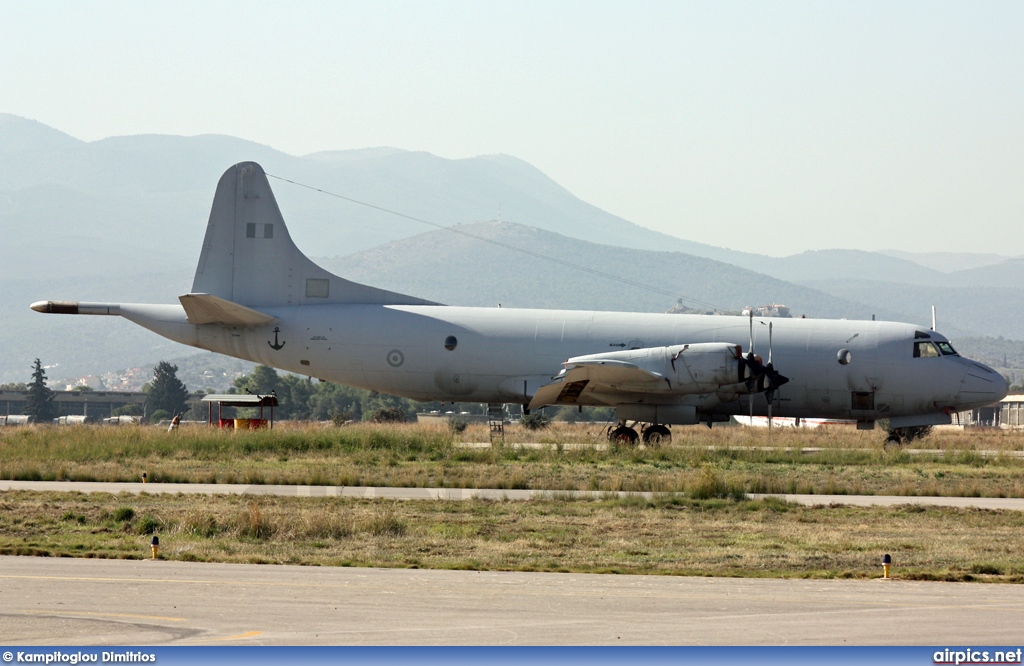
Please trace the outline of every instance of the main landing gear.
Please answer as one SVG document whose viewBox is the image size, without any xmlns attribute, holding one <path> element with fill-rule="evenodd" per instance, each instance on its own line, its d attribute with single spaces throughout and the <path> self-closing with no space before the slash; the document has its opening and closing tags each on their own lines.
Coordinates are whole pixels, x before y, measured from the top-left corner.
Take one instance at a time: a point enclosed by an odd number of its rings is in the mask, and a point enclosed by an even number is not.
<svg viewBox="0 0 1024 666">
<path fill-rule="evenodd" d="M 642 437 L 644 444 L 651 447 L 669 443 L 671 439 L 671 432 L 665 425 L 656 424 L 642 425 L 639 435 L 634 427 L 638 424 L 634 422 L 633 426 L 627 426 L 625 420 L 616 426 L 610 426 L 607 433 L 609 441 L 616 444 L 631 446 L 635 446 Z"/>
<path fill-rule="evenodd" d="M 652 424 L 642 430 L 642 436 L 645 444 L 655 446 L 663 443 L 667 444 L 671 442 L 671 433 L 666 426 L 658 424 Z"/>
</svg>

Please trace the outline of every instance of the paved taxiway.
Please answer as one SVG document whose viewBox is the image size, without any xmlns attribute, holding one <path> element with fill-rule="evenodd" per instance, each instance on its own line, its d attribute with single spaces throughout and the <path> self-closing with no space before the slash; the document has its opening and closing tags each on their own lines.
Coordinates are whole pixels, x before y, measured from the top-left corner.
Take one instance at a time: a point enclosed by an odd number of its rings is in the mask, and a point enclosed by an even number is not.
<svg viewBox="0 0 1024 666">
<path fill-rule="evenodd" d="M 0 480 L 0 491 L 13 490 L 76 492 L 175 494 L 203 494 L 272 495 L 277 496 L 378 498 L 412 500 L 439 500 L 494 499 L 527 500 L 536 498 L 573 496 L 577 497 L 640 496 L 650 497 L 652 493 L 641 493 L 597 491 L 558 491 L 503 489 L 415 488 L 224 484 L 131 483 L 18 481 Z M 940 497 L 852 495 L 803 495 L 777 494 L 772 496 L 808 506 L 838 504 L 859 506 L 916 504 L 993 509 L 1024 510 L 1024 498 Z M 749 494 L 754 499 L 769 497 L 764 494 Z"/>
<path fill-rule="evenodd" d="M 362 569 L 166 562 L 0 557 L 0 642 L 12 644 L 566 644 L 1014 644 L 1024 619 L 1024 586 L 887 581 L 825 581 L 694 578 L 569 574 Z M 552 495 L 546 491 L 205 484 L 34 482 L 0 481 L 0 490 L 332 496 L 408 499 L 529 498 Z M 1024 499 L 787 495 L 781 497 L 808 504 L 892 504 L 919 503 L 1024 510 Z M 608 494 L 578 492 L 579 497 Z"/>
<path fill-rule="evenodd" d="M 340 568 L 15 557 L 0 557 L 0 643 L 15 645 L 46 644 L 310 644 L 841 644 L 1018 645 L 1024 620 L 1024 586 L 911 582 L 895 580 L 847 581 L 705 578 L 502 572 Z"/>
</svg>

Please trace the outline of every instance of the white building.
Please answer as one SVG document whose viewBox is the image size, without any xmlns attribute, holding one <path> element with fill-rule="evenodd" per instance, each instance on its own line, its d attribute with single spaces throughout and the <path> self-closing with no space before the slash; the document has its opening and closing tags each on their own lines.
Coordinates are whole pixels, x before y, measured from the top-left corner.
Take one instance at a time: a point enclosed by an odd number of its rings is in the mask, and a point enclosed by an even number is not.
<svg viewBox="0 0 1024 666">
<path fill-rule="evenodd" d="M 1000 402 L 993 405 L 955 414 L 952 423 L 964 427 L 996 427 L 1006 429 L 1024 429 L 1024 392 L 1005 396 Z"/>
</svg>

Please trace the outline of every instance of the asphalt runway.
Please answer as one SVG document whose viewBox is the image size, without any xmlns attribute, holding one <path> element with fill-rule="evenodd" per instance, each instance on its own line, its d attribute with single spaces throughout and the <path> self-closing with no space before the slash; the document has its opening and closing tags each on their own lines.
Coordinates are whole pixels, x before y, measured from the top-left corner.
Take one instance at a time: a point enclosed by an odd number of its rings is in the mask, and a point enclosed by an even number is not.
<svg viewBox="0 0 1024 666">
<path fill-rule="evenodd" d="M 432 645 L 473 644 L 516 645 L 642 644 L 655 645 L 877 645 L 1018 645 L 1024 620 L 1024 586 L 914 582 L 896 580 L 846 581 L 712 578 L 504 572 L 341 568 L 16 557 L 0 557 L 0 642 L 9 645 Z"/>
<path fill-rule="evenodd" d="M 651 497 L 651 493 L 596 491 L 564 491 L 497 489 L 415 488 L 223 484 L 129 483 L 0 480 L 0 492 L 11 490 L 101 493 L 200 494 L 272 495 L 277 496 L 379 498 L 410 500 L 439 500 L 494 499 L 527 500 L 537 498 L 563 497 L 598 498 L 613 496 L 638 496 Z M 890 506 L 907 504 L 994 509 L 1024 510 L 1024 498 L 941 497 L 907 496 L 843 495 L 749 494 L 749 498 L 756 499 L 772 496 L 808 506 L 839 504 L 859 506 Z"/>
<path fill-rule="evenodd" d="M 1024 586 L 900 581 L 896 580 L 850 581 L 708 578 L 537 573 L 363 569 L 141 561 L 0 557 L 0 641 L 11 645 L 214 644 L 404 645 L 415 644 L 669 644 L 673 645 L 874 644 L 1016 644 L 1024 617 Z M 564 495 L 548 491 L 201 484 L 34 482 L 0 481 L 0 490 L 280 495 L 310 497 L 335 496 L 416 500 L 488 498 L 526 499 Z M 917 503 L 1024 510 L 1024 499 L 785 495 L 780 497 L 807 504 L 894 504 Z M 606 496 L 610 493 L 577 492 L 577 496 Z"/>
</svg>

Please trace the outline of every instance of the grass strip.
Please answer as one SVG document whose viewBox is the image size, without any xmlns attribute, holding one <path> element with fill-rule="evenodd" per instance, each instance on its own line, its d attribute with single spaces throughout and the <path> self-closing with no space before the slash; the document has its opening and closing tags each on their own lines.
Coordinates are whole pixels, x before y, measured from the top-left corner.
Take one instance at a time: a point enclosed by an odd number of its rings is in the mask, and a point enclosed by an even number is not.
<svg viewBox="0 0 1024 666">
<path fill-rule="evenodd" d="M 152 427 L 34 427 L 0 429 L 0 478 L 22 480 L 138 481 L 144 472 L 151 482 L 269 484 L 681 492 L 700 494 L 710 478 L 733 494 L 764 493 L 926 495 L 981 497 L 1024 497 L 1024 458 L 1015 455 L 1024 445 L 1022 435 L 1001 431 L 942 431 L 919 443 L 930 450 L 922 454 L 883 449 L 880 434 L 841 427 L 769 432 L 762 429 L 675 427 L 673 444 L 654 448 L 610 447 L 599 426 L 564 426 L 534 433 L 510 427 L 505 446 L 481 447 L 473 443 L 488 437 L 483 429 L 473 427 L 457 435 L 444 427 L 364 424 L 340 427 L 310 425 L 277 427 L 273 431 L 235 432 L 188 426 L 171 433 Z"/>
<path fill-rule="evenodd" d="M 914 506 L 888 507 L 802 507 L 776 500 L 695 499 L 665 496 L 586 500 L 569 496 L 524 502 L 474 500 L 424 502 L 330 498 L 151 496 L 11 491 L 0 493 L 0 554 L 138 559 L 150 557 L 150 535 L 160 536 L 160 558 L 184 561 L 491 570 L 800 578 L 879 578 L 882 553 L 892 553 L 896 577 L 917 580 L 1024 582 L 1024 512 Z"/>
</svg>

